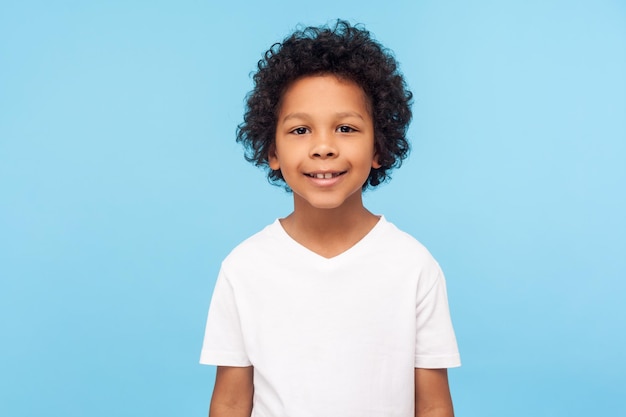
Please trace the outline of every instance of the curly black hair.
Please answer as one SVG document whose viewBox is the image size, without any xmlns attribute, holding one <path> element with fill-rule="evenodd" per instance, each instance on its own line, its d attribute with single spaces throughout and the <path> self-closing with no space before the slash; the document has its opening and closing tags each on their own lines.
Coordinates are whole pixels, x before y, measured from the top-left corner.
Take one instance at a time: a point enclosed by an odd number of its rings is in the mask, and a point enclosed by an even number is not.
<svg viewBox="0 0 626 417">
<path fill-rule="evenodd" d="M 279 185 L 285 185 L 281 171 L 269 169 L 268 157 L 274 146 L 278 113 L 282 96 L 293 82 L 305 76 L 330 74 L 356 83 L 363 89 L 370 102 L 374 127 L 375 149 L 381 168 L 373 168 L 362 189 L 376 186 L 389 178 L 389 170 L 399 166 L 410 150 L 406 134 L 411 117 L 412 94 L 408 89 L 391 52 L 371 37 L 369 32 L 358 25 L 354 27 L 344 20 L 338 20 L 333 26 L 307 27 L 292 34 L 281 43 L 275 43 L 258 63 L 258 71 L 253 75 L 254 89 L 248 94 L 244 121 L 237 128 L 237 142 L 243 143 L 246 150 L 245 156 L 247 160 L 267 169 L 269 182 Z"/>
</svg>

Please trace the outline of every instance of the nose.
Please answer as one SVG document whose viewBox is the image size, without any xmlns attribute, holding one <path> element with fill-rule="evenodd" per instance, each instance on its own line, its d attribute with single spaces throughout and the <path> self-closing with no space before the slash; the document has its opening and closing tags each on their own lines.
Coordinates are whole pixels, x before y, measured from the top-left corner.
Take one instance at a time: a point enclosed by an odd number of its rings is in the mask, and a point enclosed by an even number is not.
<svg viewBox="0 0 626 417">
<path fill-rule="evenodd" d="M 312 141 L 310 153 L 310 156 L 315 159 L 322 159 L 333 158 L 338 155 L 338 150 L 334 139 L 331 134 L 318 133 L 312 137 Z"/>
</svg>

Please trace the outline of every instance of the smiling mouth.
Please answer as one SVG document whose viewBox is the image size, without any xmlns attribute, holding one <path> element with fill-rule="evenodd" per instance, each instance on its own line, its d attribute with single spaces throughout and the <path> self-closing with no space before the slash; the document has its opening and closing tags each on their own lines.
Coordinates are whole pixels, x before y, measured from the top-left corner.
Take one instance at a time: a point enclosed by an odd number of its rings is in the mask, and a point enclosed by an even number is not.
<svg viewBox="0 0 626 417">
<path fill-rule="evenodd" d="M 339 172 L 333 173 L 329 172 L 325 173 L 310 173 L 304 174 L 312 178 L 321 179 L 329 179 L 337 177 L 345 173 L 345 171 L 343 172 Z"/>
</svg>

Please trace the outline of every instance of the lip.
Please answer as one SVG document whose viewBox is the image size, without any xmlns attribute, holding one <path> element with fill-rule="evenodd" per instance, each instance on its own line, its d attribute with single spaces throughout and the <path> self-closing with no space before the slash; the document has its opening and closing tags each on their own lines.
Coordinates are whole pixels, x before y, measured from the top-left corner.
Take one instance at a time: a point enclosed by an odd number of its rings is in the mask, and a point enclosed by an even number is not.
<svg viewBox="0 0 626 417">
<path fill-rule="evenodd" d="M 317 179 L 330 179 L 335 178 L 344 174 L 345 174 L 346 171 L 314 171 L 312 172 L 308 172 L 304 174 L 306 176 L 310 178 Z"/>
<path fill-rule="evenodd" d="M 338 182 L 341 181 L 343 176 L 347 171 L 314 171 L 310 172 L 304 173 L 304 175 L 309 181 L 318 186 L 327 187 L 334 185 Z"/>
</svg>

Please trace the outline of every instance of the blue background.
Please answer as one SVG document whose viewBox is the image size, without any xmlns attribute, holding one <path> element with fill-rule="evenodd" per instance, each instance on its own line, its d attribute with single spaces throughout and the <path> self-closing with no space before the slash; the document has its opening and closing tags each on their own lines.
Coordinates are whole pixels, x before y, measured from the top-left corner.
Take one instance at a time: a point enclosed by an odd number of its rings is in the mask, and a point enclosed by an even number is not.
<svg viewBox="0 0 626 417">
<path fill-rule="evenodd" d="M 412 154 L 390 183 L 366 195 L 367 206 L 417 237 L 431 250 L 446 272 L 452 312 L 464 366 L 449 372 L 457 416 L 554 416 L 625 415 L 626 331 L 626 6 L 624 1 L 405 1 L 375 2 L 327 0 L 301 3 L 288 1 L 0 1 L 0 416 L 206 416 L 215 369 L 197 364 L 208 304 L 221 259 L 240 241 L 291 209 L 291 196 L 267 184 L 263 172 L 245 162 L 234 137 L 256 62 L 270 45 L 288 34 L 298 23 L 318 25 L 339 17 L 366 24 L 380 42 L 394 50 L 415 97 Z"/>
</svg>

